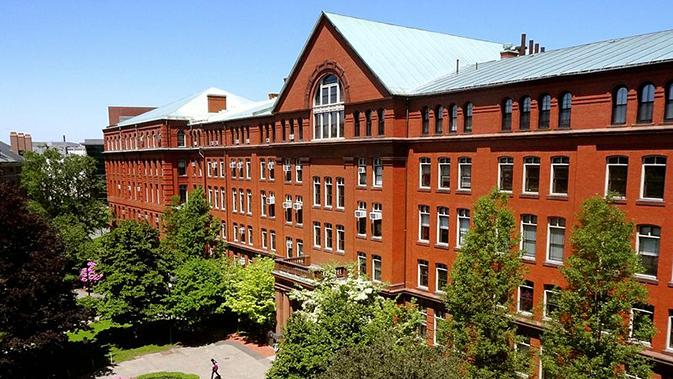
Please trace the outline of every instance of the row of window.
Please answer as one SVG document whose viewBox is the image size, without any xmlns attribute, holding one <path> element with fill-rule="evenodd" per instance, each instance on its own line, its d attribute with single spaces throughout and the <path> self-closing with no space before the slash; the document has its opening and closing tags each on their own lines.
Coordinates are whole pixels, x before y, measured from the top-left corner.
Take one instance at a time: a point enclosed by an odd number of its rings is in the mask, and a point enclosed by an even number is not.
<svg viewBox="0 0 673 379">
<path fill-rule="evenodd" d="M 135 184 L 131 182 L 126 183 L 125 181 L 117 180 L 110 180 L 111 186 L 108 186 L 108 191 L 111 196 L 122 197 L 130 200 L 143 201 L 143 203 L 161 205 L 162 203 L 162 198 L 159 184 L 147 183 L 139 183 Z M 143 194 L 143 187 L 144 189 L 144 197 Z"/>
<path fill-rule="evenodd" d="M 160 176 L 162 161 L 158 160 L 144 160 L 140 161 L 132 161 L 128 162 L 124 161 L 112 161 L 106 162 L 106 171 L 108 178 L 117 175 L 139 176 L 148 177 L 156 177 Z"/>
<path fill-rule="evenodd" d="M 334 206 L 338 209 L 343 210 L 345 206 L 345 181 L 343 177 L 336 177 L 336 196 L 334 196 L 334 185 L 333 178 L 329 177 L 324 177 L 324 195 L 321 194 L 321 178 L 317 176 L 313 176 L 313 206 L 316 207 L 332 208 Z"/>
<path fill-rule="evenodd" d="M 313 223 L 313 247 L 317 249 L 323 249 L 329 251 L 335 251 L 343 254 L 345 251 L 345 229 L 343 225 L 336 225 L 335 227 L 330 223 L 325 223 L 321 225 L 321 223 L 317 221 Z M 334 237 L 336 232 L 336 241 Z M 324 234 L 324 240 L 323 237 L 323 232 Z"/>
<path fill-rule="evenodd" d="M 105 151 L 109 151 L 122 150 L 141 149 L 156 148 L 161 147 L 161 133 L 158 131 L 148 131 L 146 132 L 139 132 L 131 134 L 117 135 L 106 137 Z"/>
<path fill-rule="evenodd" d="M 375 282 L 382 282 L 382 259 L 380 255 L 371 255 L 371 273 L 369 273 L 368 268 L 368 258 L 366 253 L 362 252 L 357 252 L 357 272 L 359 277 L 365 278 L 369 278 Z"/>
</svg>

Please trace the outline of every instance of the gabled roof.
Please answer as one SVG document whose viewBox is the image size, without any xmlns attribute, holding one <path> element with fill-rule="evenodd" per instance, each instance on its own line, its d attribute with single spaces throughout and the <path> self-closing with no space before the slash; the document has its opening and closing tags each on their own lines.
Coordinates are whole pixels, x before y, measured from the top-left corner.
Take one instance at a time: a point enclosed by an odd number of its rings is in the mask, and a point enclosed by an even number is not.
<svg viewBox="0 0 673 379">
<path fill-rule="evenodd" d="M 230 121 L 240 119 L 265 116 L 268 116 L 272 114 L 272 110 L 276 102 L 276 98 L 273 99 L 250 103 L 240 107 L 236 110 L 225 112 L 216 113 L 204 120 L 194 122 L 194 124 Z"/>
<path fill-rule="evenodd" d="M 191 96 L 182 99 L 160 107 L 132 118 L 119 122 L 118 126 L 134 125 L 150 121 L 163 120 L 184 120 L 193 121 L 205 119 L 213 113 L 208 114 L 208 95 L 226 96 L 226 100 L 227 110 L 220 112 L 230 112 L 253 102 L 248 99 L 214 87 L 211 87 Z"/>
<path fill-rule="evenodd" d="M 673 30 L 609 40 L 554 50 L 547 50 L 546 52 L 482 63 L 459 69 L 459 73 L 448 74 L 441 78 L 431 80 L 415 89 L 416 95 L 459 91 L 475 88 L 495 86 L 532 80 L 605 71 L 658 63 L 673 61 Z"/>
</svg>

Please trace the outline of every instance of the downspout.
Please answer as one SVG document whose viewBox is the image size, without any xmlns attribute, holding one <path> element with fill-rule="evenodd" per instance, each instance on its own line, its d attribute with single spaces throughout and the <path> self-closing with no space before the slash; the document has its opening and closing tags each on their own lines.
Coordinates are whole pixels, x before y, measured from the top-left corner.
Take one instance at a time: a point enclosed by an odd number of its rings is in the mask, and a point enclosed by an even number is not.
<svg viewBox="0 0 673 379">
<path fill-rule="evenodd" d="M 408 146 L 405 150 L 405 163 L 404 161 L 405 168 L 404 172 L 405 174 L 404 183 L 405 181 L 404 202 L 404 232 L 403 232 L 405 244 L 404 245 L 404 268 L 403 272 L 404 288 L 407 284 L 406 280 L 407 278 L 407 255 L 409 249 L 408 244 L 408 223 L 407 225 L 408 220 L 407 216 L 408 212 L 408 200 L 409 196 L 408 191 L 408 185 L 409 181 L 407 175 L 408 177 L 408 157 L 409 151 Z M 409 137 L 409 99 L 407 96 L 405 99 L 405 131 L 406 137 Z"/>
</svg>

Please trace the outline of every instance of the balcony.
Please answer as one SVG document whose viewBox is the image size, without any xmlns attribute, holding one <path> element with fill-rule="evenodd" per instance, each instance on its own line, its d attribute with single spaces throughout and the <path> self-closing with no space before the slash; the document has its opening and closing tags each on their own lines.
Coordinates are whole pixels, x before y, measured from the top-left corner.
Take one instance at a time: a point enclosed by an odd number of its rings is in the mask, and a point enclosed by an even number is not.
<svg viewBox="0 0 673 379">
<path fill-rule="evenodd" d="M 311 258 L 308 254 L 303 256 L 286 258 L 277 258 L 275 261 L 274 273 L 284 276 L 293 277 L 298 277 L 302 279 L 307 279 L 311 281 L 322 279 L 323 267 L 311 263 Z M 346 267 L 340 266 L 335 268 L 336 269 L 337 277 L 342 278 L 348 276 L 348 268 Z"/>
</svg>

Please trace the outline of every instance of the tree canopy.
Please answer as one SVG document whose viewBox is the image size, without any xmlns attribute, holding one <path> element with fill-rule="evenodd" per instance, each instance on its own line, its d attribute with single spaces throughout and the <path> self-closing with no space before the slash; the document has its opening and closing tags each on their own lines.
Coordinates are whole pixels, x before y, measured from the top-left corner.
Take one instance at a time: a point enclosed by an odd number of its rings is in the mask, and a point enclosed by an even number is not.
<svg viewBox="0 0 673 379">
<path fill-rule="evenodd" d="M 249 322 L 263 330 L 271 327 L 275 319 L 275 299 L 274 278 L 272 274 L 274 266 L 274 261 L 269 258 L 257 258 L 242 270 L 239 271 L 237 280 L 234 281 L 233 288 L 234 295 L 229 297 L 227 301 L 227 306 L 234 312 L 245 318 Z"/>
</svg>

